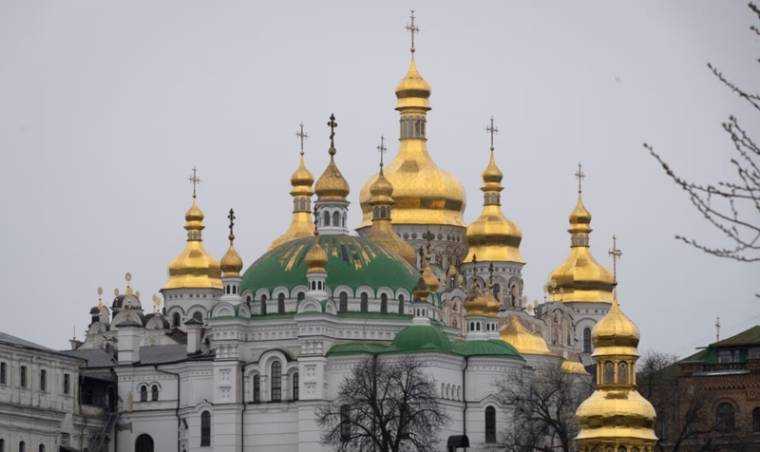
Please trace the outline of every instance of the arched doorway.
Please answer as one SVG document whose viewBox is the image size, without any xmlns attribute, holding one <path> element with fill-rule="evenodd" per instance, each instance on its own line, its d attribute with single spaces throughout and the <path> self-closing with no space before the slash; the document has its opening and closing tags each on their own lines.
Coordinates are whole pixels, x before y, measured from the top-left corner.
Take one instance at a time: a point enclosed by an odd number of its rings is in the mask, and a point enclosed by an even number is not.
<svg viewBox="0 0 760 452">
<path fill-rule="evenodd" d="M 137 437 L 135 444 L 135 452 L 154 452 L 154 443 L 150 435 L 142 434 Z"/>
</svg>

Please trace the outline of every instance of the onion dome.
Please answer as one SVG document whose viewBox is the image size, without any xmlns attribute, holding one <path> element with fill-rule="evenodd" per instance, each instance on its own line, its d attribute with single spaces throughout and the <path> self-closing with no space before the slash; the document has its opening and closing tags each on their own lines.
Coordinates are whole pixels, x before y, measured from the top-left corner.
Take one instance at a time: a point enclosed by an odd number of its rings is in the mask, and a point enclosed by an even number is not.
<svg viewBox="0 0 760 452">
<path fill-rule="evenodd" d="M 473 289 L 464 303 L 467 317 L 475 316 L 486 317 L 496 317 L 501 306 L 497 299 L 493 295 L 490 290 L 486 290 L 484 293 L 480 291 L 477 283 L 473 282 Z"/>
<path fill-rule="evenodd" d="M 637 326 L 621 311 L 618 301 L 614 299 L 611 308 L 605 317 L 597 323 L 592 331 L 592 340 L 595 348 L 593 355 L 596 362 L 596 391 L 580 405 L 575 413 L 580 425 L 580 430 L 576 438 L 580 451 L 604 450 L 611 447 L 617 450 L 618 446 L 627 450 L 650 450 L 657 439 L 654 430 L 656 413 L 651 403 L 641 396 L 636 389 L 636 361 L 638 357 L 637 347 L 639 340 L 639 332 Z"/>
<path fill-rule="evenodd" d="M 313 195 L 312 186 L 314 182 L 314 178 L 310 171 L 306 168 L 304 160 L 303 153 L 301 153 L 300 159 L 298 167 L 292 175 L 290 181 L 292 188 L 290 193 L 293 198 L 293 211 L 290 225 L 287 230 L 270 244 L 270 250 L 286 242 L 299 238 L 312 236 L 315 230 L 311 210 L 311 196 Z"/>
<path fill-rule="evenodd" d="M 229 228 L 229 236 L 228 234 L 229 245 L 228 249 L 221 261 L 221 265 L 222 277 L 226 278 L 233 277 L 239 277 L 243 266 L 243 263 L 241 258 L 234 247 L 234 242 L 235 236 L 233 232 L 234 221 L 235 217 L 233 209 L 230 209 L 228 217 L 230 221 Z"/>
<path fill-rule="evenodd" d="M 418 71 L 414 59 L 411 59 L 407 73 L 396 88 L 397 105 L 396 109 L 400 114 L 400 148 L 394 159 L 386 168 L 385 175 L 394 189 L 393 196 L 395 203 L 392 221 L 394 225 L 402 224 L 443 225 L 464 227 L 462 216 L 465 206 L 465 190 L 456 178 L 436 165 L 427 150 L 426 127 L 426 113 L 430 110 L 429 99 L 431 88 Z M 371 226 L 372 212 L 370 188 L 378 177 L 373 175 L 364 185 L 360 193 L 360 202 L 363 214 L 360 229 Z"/>
<path fill-rule="evenodd" d="M 420 275 L 415 286 L 413 290 L 413 301 L 422 301 L 426 300 L 429 295 L 431 291 L 426 282 L 424 276 L 422 272 L 420 272 Z"/>
<path fill-rule="evenodd" d="M 222 289 L 220 264 L 204 249 L 202 239 L 202 231 L 205 227 L 203 223 L 204 216 L 194 197 L 192 205 L 185 215 L 186 222 L 184 227 L 187 231 L 187 242 L 184 250 L 168 265 L 169 278 L 163 289 L 206 288 Z"/>
<path fill-rule="evenodd" d="M 511 345 L 523 355 L 552 355 L 544 339 L 539 335 L 528 330 L 516 316 L 511 315 L 500 333 L 501 339 Z"/>
<path fill-rule="evenodd" d="M 349 185 L 343 176 L 335 163 L 334 158 L 336 151 L 331 138 L 331 144 L 328 152 L 330 156 L 330 162 L 315 184 L 315 192 L 319 201 L 331 201 L 346 202 L 346 198 L 350 192 Z"/>
<path fill-rule="evenodd" d="M 307 267 L 307 273 L 325 272 L 325 267 L 328 261 L 328 256 L 318 241 L 309 249 L 304 258 L 304 261 Z"/>
<path fill-rule="evenodd" d="M 589 374 L 586 369 L 581 362 L 575 360 L 565 359 L 561 365 L 561 369 L 563 373 L 569 374 L 580 375 L 584 375 L 588 376 Z"/>
<path fill-rule="evenodd" d="M 440 287 L 440 282 L 438 278 L 435 274 L 428 261 L 425 265 L 422 272 L 422 276 L 426 284 L 432 293 L 436 293 Z"/>
<path fill-rule="evenodd" d="M 370 204 L 372 207 L 372 225 L 365 236 L 368 239 L 378 244 L 390 252 L 395 253 L 403 258 L 411 265 L 416 265 L 416 254 L 413 247 L 397 235 L 393 229 L 391 224 L 393 200 L 393 187 L 390 183 L 384 176 L 382 166 L 377 178 L 370 188 L 371 197 Z"/>
<path fill-rule="evenodd" d="M 579 191 L 578 201 L 569 218 L 570 227 L 568 231 L 571 235 L 571 245 L 570 254 L 566 260 L 551 273 L 547 287 L 550 301 L 567 302 L 602 302 L 611 303 L 613 299 L 613 290 L 616 284 L 613 275 L 604 267 L 595 260 L 590 251 L 589 242 L 591 215 L 584 205 Z"/>
<path fill-rule="evenodd" d="M 494 153 L 492 147 L 488 165 L 482 174 L 483 184 L 481 188 L 484 194 L 484 202 L 483 209 L 479 217 L 467 227 L 466 235 L 468 244 L 468 253 L 463 262 L 473 262 L 476 255 L 479 261 L 503 261 L 525 263 L 519 249 L 522 238 L 522 234 L 518 226 L 504 216 L 501 208 L 500 193 L 503 189 L 501 182 L 503 175 L 495 162 Z"/>
</svg>

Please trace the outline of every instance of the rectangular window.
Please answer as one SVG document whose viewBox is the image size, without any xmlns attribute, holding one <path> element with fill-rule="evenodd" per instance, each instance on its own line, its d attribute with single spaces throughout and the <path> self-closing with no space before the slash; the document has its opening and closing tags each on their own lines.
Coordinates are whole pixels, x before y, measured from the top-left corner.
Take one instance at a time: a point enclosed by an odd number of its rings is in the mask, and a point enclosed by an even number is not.
<svg viewBox="0 0 760 452">
<path fill-rule="evenodd" d="M 70 374 L 66 373 L 65 373 L 63 377 L 63 393 L 68 395 L 69 393 L 70 395 Z"/>
<path fill-rule="evenodd" d="M 21 388 L 26 388 L 27 386 L 27 367 L 25 366 L 20 366 L 20 384 Z"/>
<path fill-rule="evenodd" d="M 40 371 L 40 391 L 45 392 L 46 392 L 47 388 L 47 376 L 46 369 L 45 371 L 44 369 Z"/>
<path fill-rule="evenodd" d="M 0 363 L 0 384 L 5 385 L 7 384 L 7 365 L 5 362 L 1 362 L 3 363 Z"/>
</svg>

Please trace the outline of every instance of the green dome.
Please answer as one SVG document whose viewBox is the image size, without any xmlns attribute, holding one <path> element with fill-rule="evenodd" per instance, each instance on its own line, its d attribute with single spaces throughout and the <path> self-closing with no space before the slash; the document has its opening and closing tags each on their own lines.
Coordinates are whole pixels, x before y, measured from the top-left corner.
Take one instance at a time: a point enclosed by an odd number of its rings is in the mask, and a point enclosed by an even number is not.
<svg viewBox="0 0 760 452">
<path fill-rule="evenodd" d="M 392 344 L 394 348 L 400 351 L 428 351 L 451 352 L 453 349 L 453 345 L 444 331 L 440 328 L 430 325 L 411 325 L 398 333 Z"/>
<path fill-rule="evenodd" d="M 468 340 L 456 342 L 454 348 L 456 353 L 463 356 L 507 356 L 523 360 L 525 360 L 514 347 L 501 340 L 490 339 L 492 340 Z"/>
<path fill-rule="evenodd" d="M 387 287 L 395 290 L 401 288 L 411 291 L 417 281 L 418 272 L 401 257 L 390 253 L 378 245 L 357 236 L 341 235 L 321 235 L 318 242 L 328 255 L 326 285 L 331 288 L 346 284 L 353 289 L 366 285 L 375 290 L 382 287 Z M 263 255 L 250 266 L 243 275 L 241 286 L 241 293 L 247 290 L 252 291 L 262 288 L 272 288 L 285 286 L 289 289 L 299 285 L 305 285 L 307 267 L 303 259 L 316 241 L 316 236 L 311 236 L 286 242 Z"/>
</svg>

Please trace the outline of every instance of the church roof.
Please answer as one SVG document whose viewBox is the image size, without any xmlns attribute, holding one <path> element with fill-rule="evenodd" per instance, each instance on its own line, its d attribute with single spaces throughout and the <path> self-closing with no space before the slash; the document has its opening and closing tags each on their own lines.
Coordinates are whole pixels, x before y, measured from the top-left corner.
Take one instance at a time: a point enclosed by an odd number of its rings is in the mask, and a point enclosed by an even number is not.
<svg viewBox="0 0 760 452">
<path fill-rule="evenodd" d="M 417 281 L 417 271 L 402 258 L 369 241 L 356 236 L 342 235 L 319 235 L 319 243 L 327 255 L 327 263 L 325 267 L 327 274 L 326 284 L 333 288 L 344 284 L 354 289 L 366 285 L 374 289 L 382 287 L 412 289 Z M 241 285 L 241 293 L 247 290 L 254 291 L 260 288 L 272 288 L 284 286 L 290 288 L 306 284 L 307 266 L 305 260 L 306 255 L 316 242 L 315 236 L 289 241 L 263 255 L 245 271 Z"/>
</svg>

